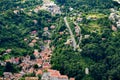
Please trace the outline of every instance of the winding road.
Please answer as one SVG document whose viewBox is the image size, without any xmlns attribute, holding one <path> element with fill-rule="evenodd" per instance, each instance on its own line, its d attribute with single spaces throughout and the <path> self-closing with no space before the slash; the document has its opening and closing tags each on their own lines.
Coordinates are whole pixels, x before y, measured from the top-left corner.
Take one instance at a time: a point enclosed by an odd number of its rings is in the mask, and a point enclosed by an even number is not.
<svg viewBox="0 0 120 80">
<path fill-rule="evenodd" d="M 64 21 L 68 29 L 71 36 L 71 41 L 72 39 L 73 43 L 74 50 L 76 50 L 77 46 L 74 36 L 70 27 L 66 18 L 68 17 L 64 17 Z"/>
<path fill-rule="evenodd" d="M 78 45 L 81 43 L 82 39 L 81 29 L 79 25 L 75 22 L 74 23 L 73 21 L 74 25 L 78 26 L 78 28 L 80 32 L 80 36 Z"/>
</svg>

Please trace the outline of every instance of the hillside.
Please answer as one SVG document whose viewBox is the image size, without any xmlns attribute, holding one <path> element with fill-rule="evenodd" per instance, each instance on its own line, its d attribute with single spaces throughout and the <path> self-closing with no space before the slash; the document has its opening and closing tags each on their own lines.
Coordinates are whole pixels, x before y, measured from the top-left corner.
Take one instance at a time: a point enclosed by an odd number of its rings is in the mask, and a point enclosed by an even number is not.
<svg viewBox="0 0 120 80">
<path fill-rule="evenodd" d="M 43 0 L 0 0 L 0 58 L 0 77 L 3 77 L 15 80 L 25 80 L 27 76 L 28 78 L 33 77 L 42 80 L 46 79 L 49 80 L 53 80 L 53 78 L 60 80 L 69 80 L 73 79 L 78 80 L 120 80 L 120 22 L 120 5 L 118 2 L 110 0 Z"/>
</svg>

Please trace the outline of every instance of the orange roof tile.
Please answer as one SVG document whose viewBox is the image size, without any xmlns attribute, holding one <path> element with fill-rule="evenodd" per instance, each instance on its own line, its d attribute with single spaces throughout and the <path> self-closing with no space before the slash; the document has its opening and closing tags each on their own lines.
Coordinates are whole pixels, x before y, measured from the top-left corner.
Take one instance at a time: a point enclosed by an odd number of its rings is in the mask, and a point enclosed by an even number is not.
<svg viewBox="0 0 120 80">
<path fill-rule="evenodd" d="M 32 54 L 37 55 L 39 54 L 38 50 L 34 50 L 34 53 Z"/>
<path fill-rule="evenodd" d="M 70 80 L 75 80 L 75 78 L 70 78 Z"/>
<path fill-rule="evenodd" d="M 117 28 L 113 25 L 112 24 L 112 29 L 113 31 L 117 31 Z"/>
<path fill-rule="evenodd" d="M 44 31 L 47 31 L 48 29 L 48 27 L 44 27 Z"/>
<path fill-rule="evenodd" d="M 33 41 L 32 39 L 32 43 L 36 43 L 38 41 L 34 39 Z"/>
<path fill-rule="evenodd" d="M 68 79 L 68 76 L 66 75 L 60 75 L 59 78 L 66 79 Z"/>
<path fill-rule="evenodd" d="M 42 64 L 42 59 L 36 59 L 36 63 L 38 64 Z"/>
<path fill-rule="evenodd" d="M 54 29 L 56 27 L 53 25 L 49 28 Z"/>
<path fill-rule="evenodd" d="M 36 75 L 38 75 L 41 74 L 39 75 L 43 74 L 43 71 L 40 69 L 36 71 Z"/>
</svg>

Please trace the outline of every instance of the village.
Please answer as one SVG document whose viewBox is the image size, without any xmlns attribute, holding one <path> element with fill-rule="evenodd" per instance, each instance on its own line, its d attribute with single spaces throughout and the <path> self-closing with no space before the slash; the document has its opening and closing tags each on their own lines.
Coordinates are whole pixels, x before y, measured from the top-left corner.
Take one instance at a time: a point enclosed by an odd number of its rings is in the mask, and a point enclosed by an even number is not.
<svg viewBox="0 0 120 80">
<path fill-rule="evenodd" d="M 17 66 L 21 67 L 21 71 L 19 73 L 15 73 L 13 74 L 10 72 L 5 72 L 3 73 L 3 77 L 0 78 L 0 80 L 18 80 L 20 79 L 27 74 L 34 74 L 36 76 L 41 76 L 41 79 L 38 78 L 40 77 L 25 77 L 25 80 L 74 80 L 76 79 L 72 78 L 69 79 L 67 75 L 62 75 L 61 76 L 60 71 L 51 69 L 51 65 L 50 62 L 52 54 L 52 52 L 54 49 L 54 47 L 51 47 L 50 49 L 49 45 L 51 42 L 51 40 L 46 40 L 43 42 L 47 44 L 45 46 L 41 46 L 42 51 L 37 50 L 39 49 L 34 49 L 33 55 L 32 57 L 29 55 L 28 55 L 21 57 L 13 57 L 10 59 L 4 61 L 0 61 L 0 65 L 5 66 L 8 62 L 14 64 L 19 65 Z M 30 43 L 28 44 L 31 48 L 32 47 L 36 44 L 37 44 L 37 41 L 39 41 L 39 37 L 37 37 L 37 31 L 32 31 L 30 34 L 31 39 L 32 39 Z M 3 55 L 8 54 L 13 50 L 11 49 L 7 49 Z M 44 29 L 44 33 L 42 34 L 45 34 L 45 32 L 48 32 L 49 34 L 48 27 L 45 27 Z M 55 26 L 53 25 L 52 24 L 50 28 L 52 29 L 55 29 Z M 24 41 L 26 41 L 29 39 L 25 38 Z M 36 22 L 35 19 L 34 22 Z"/>
<path fill-rule="evenodd" d="M 8 62 L 19 66 L 20 68 L 21 66 L 21 71 L 18 73 L 5 72 L 3 73 L 3 77 L 0 77 L 0 80 L 21 80 L 21 78 L 28 74 L 34 74 L 36 77 L 31 76 L 27 77 L 25 77 L 25 80 L 71 80 L 75 80 L 74 78 L 70 78 L 66 75 L 63 75 L 59 72 L 61 71 L 51 69 L 51 65 L 50 62 L 52 54 L 52 52 L 54 49 L 54 47 L 50 48 L 49 45 L 51 42 L 51 40 L 44 40 L 46 41 L 42 41 L 47 45 L 42 45 L 39 47 L 43 50 L 41 51 L 37 50 L 39 49 L 34 49 L 33 56 L 28 55 L 21 57 L 13 57 L 9 59 L 4 61 L 0 61 L 0 64 L 3 66 L 5 66 Z M 43 6 L 37 6 L 34 10 L 34 12 L 38 13 L 38 11 L 44 9 L 42 10 L 46 10 L 50 12 L 54 15 L 55 14 L 61 14 L 60 7 L 59 7 L 52 1 L 47 0 L 43 0 Z M 28 46 L 33 47 L 35 46 L 40 39 L 39 38 L 37 35 L 37 31 L 35 30 L 33 30 L 30 34 L 31 41 L 28 45 Z M 43 32 L 42 36 L 49 36 L 52 34 L 48 31 L 48 27 L 44 27 L 44 34 Z M 5 55 L 11 53 L 12 49 L 7 49 L 3 55 Z M 19 15 L 19 10 L 14 10 L 13 13 L 17 15 L 18 13 Z M 54 30 L 57 27 L 53 25 L 52 26 L 51 24 L 50 29 Z M 37 24 L 38 23 L 37 20 L 33 20 L 34 24 Z M 26 38 L 23 40 L 26 42 L 29 40 Z M 37 76 L 41 76 L 41 78 L 39 77 Z M 24 11 L 24 9 L 21 10 Z M 60 34 L 61 36 L 61 33 Z"/>
<path fill-rule="evenodd" d="M 51 38 L 52 35 L 58 26 L 60 24 L 58 23 L 54 24 L 50 24 L 50 26 L 43 26 L 43 31 L 41 31 L 41 35 L 39 37 L 38 34 L 40 34 L 37 30 L 33 28 L 32 30 L 26 38 L 25 36 L 22 40 L 31 48 L 33 48 L 33 52 L 29 52 L 33 55 L 30 55 L 26 53 L 28 55 L 23 56 L 11 57 L 7 59 L 3 60 L 0 60 L 0 65 L 4 67 L 9 63 L 16 65 L 20 68 L 20 71 L 17 73 L 7 72 L 7 71 L 3 73 L 3 74 L 0 78 L 0 80 L 74 80 L 77 78 L 75 77 L 69 77 L 69 74 L 61 74 L 61 72 L 58 68 L 58 70 L 52 68 L 51 58 L 54 53 L 54 51 L 56 47 L 55 45 L 51 45 L 53 41 Z M 65 16 L 62 16 L 62 18 L 64 25 L 65 29 L 57 32 L 56 34 L 60 36 L 58 36 L 58 41 L 61 41 L 65 47 L 72 47 L 72 49 L 75 53 L 78 52 L 78 53 L 82 52 L 83 48 L 82 49 L 84 40 L 85 41 L 89 43 L 89 38 L 90 40 L 93 35 L 94 34 L 102 34 L 102 27 L 99 26 L 101 26 L 97 20 L 108 17 L 108 19 L 114 23 L 116 23 L 111 25 L 110 24 L 110 28 L 111 32 L 117 32 L 120 27 L 120 12 L 112 8 L 109 10 L 111 11 L 110 15 L 108 15 L 101 13 L 83 13 L 79 11 L 76 11 L 74 8 L 70 7 L 68 8 L 70 13 Z M 33 10 L 32 8 L 25 13 L 29 15 L 28 16 L 32 15 L 34 13 L 38 14 L 41 10 L 50 12 L 53 16 L 57 14 L 65 14 L 67 13 L 62 13 L 60 8 L 54 1 L 50 0 L 43 0 L 43 3 L 44 4 L 35 6 Z M 85 74 L 87 77 L 91 73 L 89 69 L 90 69 L 88 65 L 86 65 L 82 64 L 83 68 L 81 69 L 80 67 L 80 70 L 84 70 L 82 74 Z M 8 54 L 12 53 L 12 49 L 10 48 L 5 49 L 0 56 L 10 55 Z M 20 11 L 17 7 L 16 10 L 13 10 L 14 15 L 19 15 L 20 12 L 25 12 L 25 9 L 21 8 Z M 40 21 L 36 19 L 32 19 L 31 23 L 32 23 L 36 26 Z M 103 36 L 99 38 L 103 41 L 103 42 L 107 40 L 107 38 Z M 83 63 L 86 63 L 87 60 L 83 59 L 80 60 L 83 60 Z M 49 19 L 45 21 L 47 22 L 51 22 L 51 19 Z M 65 40 L 63 36 L 67 36 Z M 27 1 L 25 0 L 21 1 L 23 2 Z M 88 54 L 84 56 L 88 56 L 90 54 Z M 41 39 L 44 37 L 45 37 L 45 39 Z M 79 60 L 78 59 L 80 65 L 81 64 Z M 117 1 L 119 2 L 119 0 L 114 0 Z M 107 27 L 105 26 L 101 25 L 104 27 Z M 62 50 L 62 49 L 63 48 L 59 49 Z"/>
<path fill-rule="evenodd" d="M 5 77 L 1 77 L 0 80 L 18 80 L 26 74 L 30 74 L 33 73 L 36 75 L 34 76 L 42 75 L 41 78 L 41 80 L 55 80 L 53 79 L 58 80 L 68 80 L 68 76 L 66 75 L 61 75 L 59 71 L 51 69 L 50 59 L 52 54 L 52 50 L 49 48 L 45 48 L 43 51 L 39 52 L 38 50 L 34 50 L 34 53 L 33 53 L 35 57 L 34 59 L 31 59 L 29 55 L 28 55 L 24 57 L 18 57 L 14 58 L 14 57 L 9 60 L 3 61 L 5 62 L 0 62 L 0 64 L 4 66 L 7 62 L 8 62 L 19 65 L 19 66 L 23 68 L 22 69 L 19 73 L 15 73 L 13 74 L 10 72 L 4 72 L 3 76 Z M 39 78 L 37 77 L 25 77 L 25 80 L 39 80 Z M 74 78 L 70 78 L 70 80 L 74 80 Z M 11 49 L 7 50 L 7 52 L 11 51 L 9 50 Z M 35 67 L 36 66 L 38 67 Z"/>
</svg>

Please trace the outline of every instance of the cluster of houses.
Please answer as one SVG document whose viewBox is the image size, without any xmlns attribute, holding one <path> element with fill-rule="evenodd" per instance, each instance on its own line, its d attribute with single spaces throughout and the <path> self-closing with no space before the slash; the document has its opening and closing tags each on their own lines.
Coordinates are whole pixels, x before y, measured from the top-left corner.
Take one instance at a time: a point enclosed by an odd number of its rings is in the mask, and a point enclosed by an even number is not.
<svg viewBox="0 0 120 80">
<path fill-rule="evenodd" d="M 34 12 L 38 13 L 39 10 L 46 10 L 50 12 L 54 15 L 55 14 L 61 14 L 61 12 L 60 7 L 56 5 L 53 1 L 47 0 L 43 0 L 43 5 L 41 6 L 37 6 L 34 10 Z"/>
<path fill-rule="evenodd" d="M 5 63 L 4 65 L 8 62 L 15 64 L 16 64 L 22 68 L 20 72 L 19 73 L 15 73 L 13 74 L 10 72 L 4 72 L 4 80 L 10 80 L 15 79 L 13 80 L 18 80 L 26 74 L 29 74 L 34 73 L 36 76 L 41 75 L 42 75 L 42 76 L 41 80 L 69 80 L 67 75 L 61 75 L 59 71 L 51 69 L 50 58 L 51 60 L 52 50 L 49 48 L 45 48 L 43 51 L 39 52 L 38 50 L 34 50 L 33 54 L 35 57 L 35 59 L 30 59 L 32 58 L 28 55 L 24 57 L 18 57 L 14 58 L 14 57 L 8 60 L 5 60 L 4 63 Z M 24 79 L 29 80 L 38 80 L 38 77 L 27 77 Z M 37 69 L 33 67 L 36 65 L 39 67 Z M 74 80 L 74 78 L 69 79 L 72 80 Z"/>
<path fill-rule="evenodd" d="M 43 6 L 42 7 L 46 10 L 52 13 L 53 14 L 61 14 L 60 7 L 56 5 L 53 1 L 47 0 L 43 0 Z"/>
<path fill-rule="evenodd" d="M 4 77 L 4 79 L 5 80 L 18 80 L 23 77 L 23 76 L 27 74 L 31 74 L 33 73 L 36 75 L 34 76 L 39 76 L 39 75 L 43 76 L 41 78 L 41 80 L 74 80 L 76 79 L 72 78 L 69 79 L 67 75 L 61 75 L 59 71 L 51 69 L 51 65 L 50 62 L 52 54 L 52 52 L 53 48 L 45 47 L 44 47 L 41 52 L 37 49 L 34 49 L 33 56 L 34 54 L 34 59 L 31 59 L 33 58 L 29 55 L 20 57 L 13 57 L 9 59 L 4 61 L 0 61 L 0 65 L 5 66 L 7 62 L 11 62 L 10 63 L 18 65 L 20 68 L 21 66 L 21 71 L 18 73 L 4 72 L 3 75 L 5 76 L 0 78 L 0 80 L 3 80 Z M 33 47 L 37 42 L 38 40 L 39 42 L 39 37 L 37 37 L 37 32 L 36 30 L 32 30 L 34 31 L 30 32 L 31 36 L 30 34 L 31 40 L 29 40 L 26 38 L 25 37 L 24 41 L 29 41 L 29 46 Z M 25 77 L 25 80 L 37 80 L 40 78 L 36 77 Z M 5 54 L 9 54 L 12 50 L 13 49 L 7 49 L 5 52 Z M 47 43 L 49 45 L 51 42 L 51 40 L 44 40 L 44 43 Z M 44 27 L 44 32 L 48 32 L 49 28 L 48 30 L 48 27 Z M 52 25 L 50 27 L 51 30 L 55 29 L 55 27 L 56 26 Z M 37 21 L 35 20 L 32 21 L 35 23 L 37 23 Z M 37 65 L 37 68 L 34 67 Z"/>
<path fill-rule="evenodd" d="M 112 0 L 118 2 L 118 4 L 120 4 L 120 0 Z"/>
<path fill-rule="evenodd" d="M 15 73 L 13 74 L 10 72 L 4 72 L 4 78 L 6 78 L 12 80 L 13 79 L 18 80 L 19 79 L 26 74 L 35 73 L 36 77 L 38 75 L 42 75 L 43 71 L 47 69 L 51 68 L 50 62 L 50 58 L 52 54 L 50 53 L 52 53 L 51 49 L 47 48 L 45 49 L 41 52 L 37 51 L 39 50 L 34 50 L 33 56 L 34 54 L 35 58 L 36 59 L 30 59 L 32 58 L 28 55 L 24 57 L 18 57 L 14 58 L 14 57 L 8 60 L 5 60 L 4 63 L 4 65 L 2 61 L 1 64 L 5 66 L 7 62 L 9 62 L 15 64 L 16 64 L 22 68 L 22 69 L 19 73 Z M 34 67 L 34 65 L 37 65 L 38 67 L 36 70 Z"/>
<path fill-rule="evenodd" d="M 119 27 L 120 29 L 120 18 L 119 11 L 117 11 L 113 9 L 111 9 L 111 13 L 109 17 L 109 19 L 115 23 L 118 29 Z"/>
<path fill-rule="evenodd" d="M 47 72 L 44 72 L 42 77 L 41 80 L 76 80 L 73 78 L 68 79 L 68 76 L 66 75 L 61 75 L 59 71 L 50 69 L 48 69 Z"/>
</svg>

